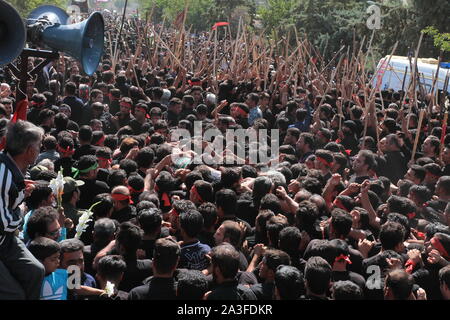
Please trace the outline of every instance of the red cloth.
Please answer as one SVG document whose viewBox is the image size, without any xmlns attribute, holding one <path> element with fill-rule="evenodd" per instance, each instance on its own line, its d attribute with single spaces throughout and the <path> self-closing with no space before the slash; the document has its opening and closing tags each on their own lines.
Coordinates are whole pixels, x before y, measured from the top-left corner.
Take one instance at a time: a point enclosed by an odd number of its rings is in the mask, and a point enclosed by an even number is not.
<svg viewBox="0 0 450 320">
<path fill-rule="evenodd" d="M 212 28 L 212 30 L 214 30 L 218 27 L 221 26 L 225 26 L 230 24 L 227 22 L 218 22 L 214 24 Z"/>
<path fill-rule="evenodd" d="M 24 100 L 22 100 L 17 103 L 16 110 L 11 121 L 14 123 L 18 121 L 16 120 L 27 120 L 27 116 L 28 102 L 25 98 Z"/>
</svg>

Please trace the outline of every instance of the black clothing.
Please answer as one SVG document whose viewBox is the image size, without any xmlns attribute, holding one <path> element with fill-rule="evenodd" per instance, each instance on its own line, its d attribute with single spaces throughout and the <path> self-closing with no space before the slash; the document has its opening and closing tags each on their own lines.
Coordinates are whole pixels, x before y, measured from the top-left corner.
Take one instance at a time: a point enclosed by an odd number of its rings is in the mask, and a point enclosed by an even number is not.
<svg viewBox="0 0 450 320">
<path fill-rule="evenodd" d="M 55 172 L 59 172 L 62 168 L 62 172 L 63 176 L 72 176 L 72 167 L 74 166 L 75 162 L 75 160 L 69 157 L 64 157 L 66 158 L 61 158 L 57 159 L 54 163 Z"/>
<path fill-rule="evenodd" d="M 259 301 L 260 300 L 273 300 L 274 284 L 273 282 L 266 282 L 262 283 L 259 283 L 251 286 L 250 288 L 253 292 Z"/>
<path fill-rule="evenodd" d="M 206 244 L 212 248 L 215 246 L 214 232 L 211 232 L 201 231 L 198 237 L 198 238 L 202 244 L 203 243 Z"/>
<path fill-rule="evenodd" d="M 162 118 L 166 120 L 168 124 L 169 128 L 170 127 L 178 126 L 178 123 L 180 119 L 179 115 L 175 114 L 173 111 L 169 110 L 167 110 L 167 111 L 163 113 Z"/>
<path fill-rule="evenodd" d="M 356 284 L 362 289 L 360 290 L 364 290 L 365 286 L 365 280 L 363 276 L 354 272 L 348 271 L 342 271 L 344 272 L 337 271 L 333 271 L 332 276 L 332 280 L 333 282 L 350 280 L 351 281 Z"/>
<path fill-rule="evenodd" d="M 176 300 L 176 283 L 174 278 L 160 278 L 152 277 L 148 283 L 144 285 L 135 288 L 129 292 L 128 300 Z"/>
<path fill-rule="evenodd" d="M 76 149 L 74 154 L 73 155 L 73 159 L 75 160 L 79 160 L 81 156 L 88 155 L 96 155 L 97 147 L 94 146 L 90 144 L 85 144 L 87 145 L 83 145 Z"/>
<path fill-rule="evenodd" d="M 151 125 L 150 124 L 148 121 L 144 122 L 144 124 L 142 124 L 135 119 L 131 119 L 133 120 L 130 120 L 129 125 L 132 129 L 134 135 L 139 135 L 141 134 L 149 131 Z"/>
<path fill-rule="evenodd" d="M 89 209 L 93 202 L 94 197 L 99 194 L 104 193 L 109 193 L 110 189 L 106 183 L 96 180 L 87 180 L 82 178 L 78 178 L 86 183 L 79 187 L 80 191 L 80 198 L 77 204 L 77 208 L 84 209 Z"/>
<path fill-rule="evenodd" d="M 152 259 L 153 257 L 153 252 L 155 243 L 157 239 L 150 239 L 148 240 L 142 240 L 142 242 L 140 248 L 141 249 L 145 251 L 146 255 L 146 259 Z"/>
<path fill-rule="evenodd" d="M 251 289 L 244 286 L 238 284 L 237 280 L 233 280 L 231 281 L 227 281 L 217 286 L 208 296 L 207 300 L 257 300 L 257 298 Z"/>
<path fill-rule="evenodd" d="M 112 216 L 111 214 L 111 219 L 114 219 L 121 223 L 128 221 L 135 217 L 136 217 L 136 208 L 133 206 L 128 206 L 126 207 L 121 209 L 117 211 L 113 211 Z"/>
<path fill-rule="evenodd" d="M 390 179 L 393 184 L 396 185 L 398 180 L 402 179 L 407 171 L 407 166 L 408 160 L 402 152 L 398 151 L 394 151 L 390 152 L 386 152 L 385 156 L 386 160 L 386 169 L 383 175 Z"/>
<path fill-rule="evenodd" d="M 119 286 L 119 290 L 122 290 L 128 292 L 134 288 L 142 284 L 144 280 L 152 275 L 152 261 L 148 259 L 140 260 L 142 259 L 125 259 L 127 267 L 122 280 Z"/>
<path fill-rule="evenodd" d="M 74 121 L 74 122 L 79 124 L 81 122 L 83 113 L 84 105 L 81 99 L 74 96 L 68 96 L 63 99 L 62 103 L 65 104 L 69 105 L 71 108 L 71 113 L 70 120 Z"/>
</svg>

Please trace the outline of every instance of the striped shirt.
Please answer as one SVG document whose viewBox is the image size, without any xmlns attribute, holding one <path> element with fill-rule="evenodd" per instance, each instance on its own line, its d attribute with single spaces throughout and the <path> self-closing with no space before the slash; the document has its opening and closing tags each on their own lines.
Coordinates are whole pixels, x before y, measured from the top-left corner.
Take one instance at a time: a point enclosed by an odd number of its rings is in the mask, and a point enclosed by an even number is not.
<svg viewBox="0 0 450 320">
<path fill-rule="evenodd" d="M 21 226 L 22 218 L 19 206 L 25 196 L 24 192 L 25 188 L 24 177 L 20 170 L 10 156 L 4 152 L 0 154 L 0 245 L 2 245 L 7 236 L 13 236 L 15 231 Z"/>
</svg>

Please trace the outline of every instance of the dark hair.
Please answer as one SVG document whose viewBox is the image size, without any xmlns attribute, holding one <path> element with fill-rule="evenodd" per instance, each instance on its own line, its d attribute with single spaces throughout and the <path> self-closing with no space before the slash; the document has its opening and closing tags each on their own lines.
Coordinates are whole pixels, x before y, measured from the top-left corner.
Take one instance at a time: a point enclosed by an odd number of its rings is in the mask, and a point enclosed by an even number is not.
<svg viewBox="0 0 450 320">
<path fill-rule="evenodd" d="M 240 178 L 240 174 L 239 171 L 233 168 L 226 168 L 224 172 L 222 172 L 221 177 L 221 183 L 223 188 L 226 188 L 231 189 L 234 185 L 234 184 L 238 183 Z"/>
<path fill-rule="evenodd" d="M 411 165 L 410 168 L 413 172 L 415 177 L 419 179 L 421 183 L 424 179 L 426 174 L 426 169 L 425 171 L 424 167 L 417 165 Z"/>
<path fill-rule="evenodd" d="M 271 218 L 276 215 L 271 210 L 267 209 L 263 210 L 260 210 L 255 220 L 255 224 L 258 229 L 259 227 L 259 230 L 255 228 L 255 240 L 259 243 L 263 243 L 267 245 L 268 243 L 267 232 L 266 225 L 270 218 Z"/>
<path fill-rule="evenodd" d="M 59 243 L 51 239 L 43 237 L 38 237 L 31 241 L 30 243 L 27 247 L 30 252 L 32 253 L 35 258 L 41 261 L 51 256 L 56 253 L 60 253 L 60 247 Z"/>
<path fill-rule="evenodd" d="M 450 227 L 443 224 L 439 222 L 434 222 L 426 225 L 425 230 L 426 236 L 426 240 L 428 241 L 437 233 L 444 233 L 450 235 Z"/>
<path fill-rule="evenodd" d="M 70 253 L 79 251 L 83 251 L 84 247 L 84 246 L 83 242 L 77 239 L 73 238 L 69 239 L 67 239 L 60 242 L 61 250 L 60 249 L 61 257 L 63 257 L 64 253 Z"/>
<path fill-rule="evenodd" d="M 110 194 L 108 193 L 103 193 L 95 196 L 93 200 L 93 203 L 98 203 L 92 210 L 94 214 L 94 217 L 98 218 L 107 217 L 110 211 L 113 207 L 113 200 Z"/>
<path fill-rule="evenodd" d="M 119 227 L 119 231 L 116 237 L 116 241 L 123 249 L 125 251 L 123 255 L 125 257 L 129 256 L 130 257 L 135 257 L 136 251 L 139 247 L 142 239 L 141 230 L 138 226 L 134 225 L 130 222 L 123 222 Z"/>
<path fill-rule="evenodd" d="M 29 210 L 37 209 L 42 202 L 43 201 L 47 199 L 52 194 L 52 190 L 49 186 L 37 184 L 32 192 L 28 198 L 26 198 L 25 202 Z"/>
<path fill-rule="evenodd" d="M 222 222 L 221 227 L 222 225 L 224 230 L 223 233 L 223 239 L 228 238 L 231 245 L 232 245 L 236 248 L 240 248 L 241 244 L 242 236 L 242 232 L 240 227 L 238 223 L 234 221 L 230 220 L 226 220 Z"/>
<path fill-rule="evenodd" d="M 311 236 L 314 232 L 314 225 L 319 216 L 318 208 L 316 204 L 308 200 L 304 200 L 299 203 L 299 206 L 296 212 L 296 224 L 298 228 L 302 231 L 307 231 Z"/>
<path fill-rule="evenodd" d="M 331 215 L 331 224 L 335 233 L 336 237 L 340 238 L 341 237 L 346 237 L 349 233 L 351 229 L 352 223 L 352 216 L 347 212 L 339 208 L 336 208 L 332 210 Z"/>
<path fill-rule="evenodd" d="M 171 238 L 162 238 L 155 241 L 153 256 L 153 267 L 160 273 L 166 274 L 174 270 L 177 266 L 180 254 L 180 245 Z"/>
<path fill-rule="evenodd" d="M 335 260 L 336 256 L 336 249 L 330 241 L 326 240 L 319 239 L 315 239 L 309 243 L 303 257 L 304 260 L 308 260 L 310 258 L 315 256 L 323 258 L 325 260 L 332 266 Z"/>
<path fill-rule="evenodd" d="M 361 289 L 358 285 L 353 282 L 349 280 L 345 280 L 347 281 L 340 281 L 334 282 L 332 289 L 333 293 L 334 300 L 362 300 L 363 298 L 363 293 Z"/>
<path fill-rule="evenodd" d="M 332 274 L 332 269 L 330 265 L 327 261 L 320 257 L 315 256 L 308 259 L 305 268 L 305 281 L 307 286 L 311 292 L 318 295 L 325 294 L 329 288 L 330 283 Z"/>
<path fill-rule="evenodd" d="M 101 258 L 98 262 L 97 270 L 97 274 L 102 276 L 105 280 L 113 280 L 118 281 L 125 272 L 127 268 L 126 262 L 123 260 L 121 256 L 117 255 L 108 255 Z"/>
<path fill-rule="evenodd" d="M 194 238 L 198 236 L 198 235 L 201 231 L 203 227 L 203 217 L 199 211 L 195 210 L 189 210 L 189 211 L 181 213 L 180 216 L 180 226 L 183 231 L 191 238 Z"/>
<path fill-rule="evenodd" d="M 363 156 L 364 156 L 364 164 L 367 165 L 369 170 L 376 169 L 377 165 L 375 155 L 372 151 L 368 150 L 362 150 L 358 153 Z"/>
<path fill-rule="evenodd" d="M 394 196 L 390 196 L 387 202 L 387 204 L 389 212 L 396 212 L 406 216 L 407 215 L 411 213 L 415 213 L 416 212 L 416 208 L 414 202 L 409 199 L 405 197 Z"/>
<path fill-rule="evenodd" d="M 277 270 L 278 266 L 283 265 L 289 265 L 291 264 L 291 260 L 288 254 L 285 252 L 281 250 L 273 249 L 269 249 L 264 253 L 263 260 L 267 267 L 274 272 Z"/>
<path fill-rule="evenodd" d="M 414 284 L 414 280 L 413 276 L 408 273 L 404 270 L 400 269 L 396 269 L 389 272 L 386 277 L 385 286 L 386 287 L 390 288 L 394 296 L 398 300 L 407 300 L 411 294 Z"/>
<path fill-rule="evenodd" d="M 290 258 L 296 257 L 299 253 L 299 247 L 301 240 L 301 234 L 300 230 L 296 227 L 286 227 L 281 230 L 279 234 L 279 249 L 282 250 L 287 253 L 292 257 Z"/>
<path fill-rule="evenodd" d="M 200 271 L 196 270 L 180 269 L 177 278 L 177 299 L 184 300 L 201 300 L 206 292 L 208 291 L 208 280 L 206 276 Z"/>
<path fill-rule="evenodd" d="M 127 177 L 127 176 L 125 171 L 121 169 L 116 169 L 118 170 L 112 170 L 111 169 L 110 174 L 108 177 L 108 185 L 111 189 L 111 191 L 114 187 L 122 185 L 125 185 L 125 181 Z"/>
<path fill-rule="evenodd" d="M 303 138 L 305 144 L 308 144 L 310 149 L 313 150 L 314 150 L 314 137 L 311 133 L 305 132 L 304 132 L 300 134 L 300 138 Z"/>
<path fill-rule="evenodd" d="M 248 165 L 244 165 L 243 167 L 242 165 L 241 172 L 242 178 L 244 179 L 248 177 L 257 178 L 258 176 L 257 169 L 252 166 Z"/>
<path fill-rule="evenodd" d="M 41 207 L 35 210 L 29 219 L 27 225 L 27 229 L 26 231 L 29 238 L 33 240 L 38 236 L 43 236 L 47 233 L 47 229 L 49 225 L 56 220 L 58 220 L 58 214 L 55 208 L 49 207 Z"/>
<path fill-rule="evenodd" d="M 438 273 L 439 278 L 439 282 L 442 284 L 445 284 L 449 289 L 450 287 L 450 265 L 447 265 L 439 270 L 439 275 Z"/>
<path fill-rule="evenodd" d="M 213 248 L 211 252 L 211 260 L 213 267 L 218 267 L 222 275 L 226 279 L 234 279 L 238 271 L 240 262 L 239 259 L 240 256 L 238 251 L 232 246 L 228 244 L 224 243 Z"/>
<path fill-rule="evenodd" d="M 145 147 L 141 149 L 140 149 L 137 154 L 135 160 L 138 166 L 139 167 L 148 168 L 152 165 L 155 155 L 154 151 L 149 147 Z"/>
<path fill-rule="evenodd" d="M 80 170 L 84 170 L 89 168 L 98 163 L 97 158 L 95 155 L 85 155 L 81 156 L 77 163 L 77 168 Z M 82 173 L 80 171 L 80 176 L 87 175 L 89 172 L 90 171 Z"/>
<path fill-rule="evenodd" d="M 396 246 L 404 241 L 405 228 L 399 223 L 391 221 L 389 221 L 381 226 L 379 237 L 383 250 L 395 250 Z"/>
<path fill-rule="evenodd" d="M 92 132 L 93 132 L 91 127 L 87 125 L 84 125 L 80 127 L 78 136 L 80 141 L 87 142 L 89 142 L 90 144 L 92 137 Z"/>
<path fill-rule="evenodd" d="M 287 220 L 278 215 L 272 217 L 268 220 L 266 224 L 266 228 L 268 236 L 270 243 L 274 248 L 278 247 L 279 234 L 284 228 L 288 227 L 288 223 Z"/>
<path fill-rule="evenodd" d="M 160 209 L 156 208 L 152 208 L 150 209 L 145 209 L 139 212 L 138 219 L 139 224 L 140 226 L 146 235 L 152 234 L 158 230 L 161 226 L 162 218 L 162 213 Z"/>
<path fill-rule="evenodd" d="M 212 202 L 213 200 L 213 189 L 212 185 L 208 182 L 202 180 L 198 180 L 194 182 L 194 185 L 203 202 Z"/>
<path fill-rule="evenodd" d="M 198 211 L 199 211 L 203 218 L 203 227 L 205 228 L 209 228 L 215 225 L 215 224 L 217 220 L 217 209 L 215 204 L 211 202 L 204 202 L 198 207 Z"/>
<path fill-rule="evenodd" d="M 266 209 L 270 210 L 276 214 L 278 214 L 282 212 L 280 201 L 277 196 L 271 193 L 267 193 L 261 200 L 259 209 L 262 210 L 266 210 Z"/>
<path fill-rule="evenodd" d="M 215 201 L 217 208 L 221 207 L 224 212 L 224 215 L 236 215 L 237 198 L 236 194 L 233 190 L 229 189 L 222 189 L 217 192 L 215 196 Z"/>
<path fill-rule="evenodd" d="M 274 282 L 279 294 L 281 300 L 295 300 L 299 298 L 304 292 L 304 286 L 303 275 L 296 267 L 290 266 L 280 265 L 277 269 L 275 273 L 275 277 Z"/>
</svg>

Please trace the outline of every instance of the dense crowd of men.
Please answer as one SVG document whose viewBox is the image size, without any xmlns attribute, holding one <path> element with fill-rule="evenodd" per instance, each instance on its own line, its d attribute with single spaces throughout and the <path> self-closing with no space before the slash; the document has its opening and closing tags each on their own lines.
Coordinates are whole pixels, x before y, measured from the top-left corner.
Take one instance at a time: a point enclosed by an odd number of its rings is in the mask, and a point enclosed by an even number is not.
<svg viewBox="0 0 450 320">
<path fill-rule="evenodd" d="M 105 53 L 94 77 L 84 76 L 75 60 L 64 57 L 48 66 L 29 87 L 27 120 L 11 121 L 17 104 L 16 84 L 4 67 L 0 80 L 0 299 L 93 300 L 99 299 L 160 300 L 298 300 L 358 299 L 433 300 L 450 299 L 450 143 L 442 100 L 429 109 L 431 95 L 419 95 L 415 102 L 404 91 L 383 90 L 376 94 L 373 103 L 365 99 L 364 88 L 357 87 L 351 99 L 344 97 L 343 90 L 331 81 L 329 88 L 319 79 L 309 79 L 303 87 L 292 81 L 266 91 L 261 78 L 245 80 L 222 75 L 216 87 L 208 75 L 187 72 L 177 67 L 151 67 L 136 63 L 134 71 L 129 73 L 129 59 L 121 57 L 112 71 L 112 56 Z M 278 155 L 269 162 L 249 160 L 253 149 L 266 152 L 270 149 L 266 141 L 232 140 L 227 133 L 238 128 L 268 133 L 267 140 L 279 142 Z M 60 171 L 65 176 L 61 206 L 50 185 Z M 194 124 L 201 122 L 202 133 L 213 128 L 217 133 L 213 139 L 195 136 Z M 228 147 L 212 163 L 207 161 L 216 141 Z M 82 214 L 91 207 L 93 215 L 81 236 L 78 228 Z M 190 131 L 192 138 L 181 142 L 172 138 L 178 129 Z M 70 286 L 73 267 L 79 267 L 79 286 Z M 272 64 L 266 81 L 270 81 L 278 66 Z M 428 110 L 419 129 L 419 115 L 422 108 Z M 30 59 L 30 67 L 39 63 L 39 59 Z M 413 150 L 417 133 L 419 137 L 417 150 Z M 130 47 L 136 39 L 129 35 Z M 188 144 L 193 151 L 184 151 Z"/>
</svg>

